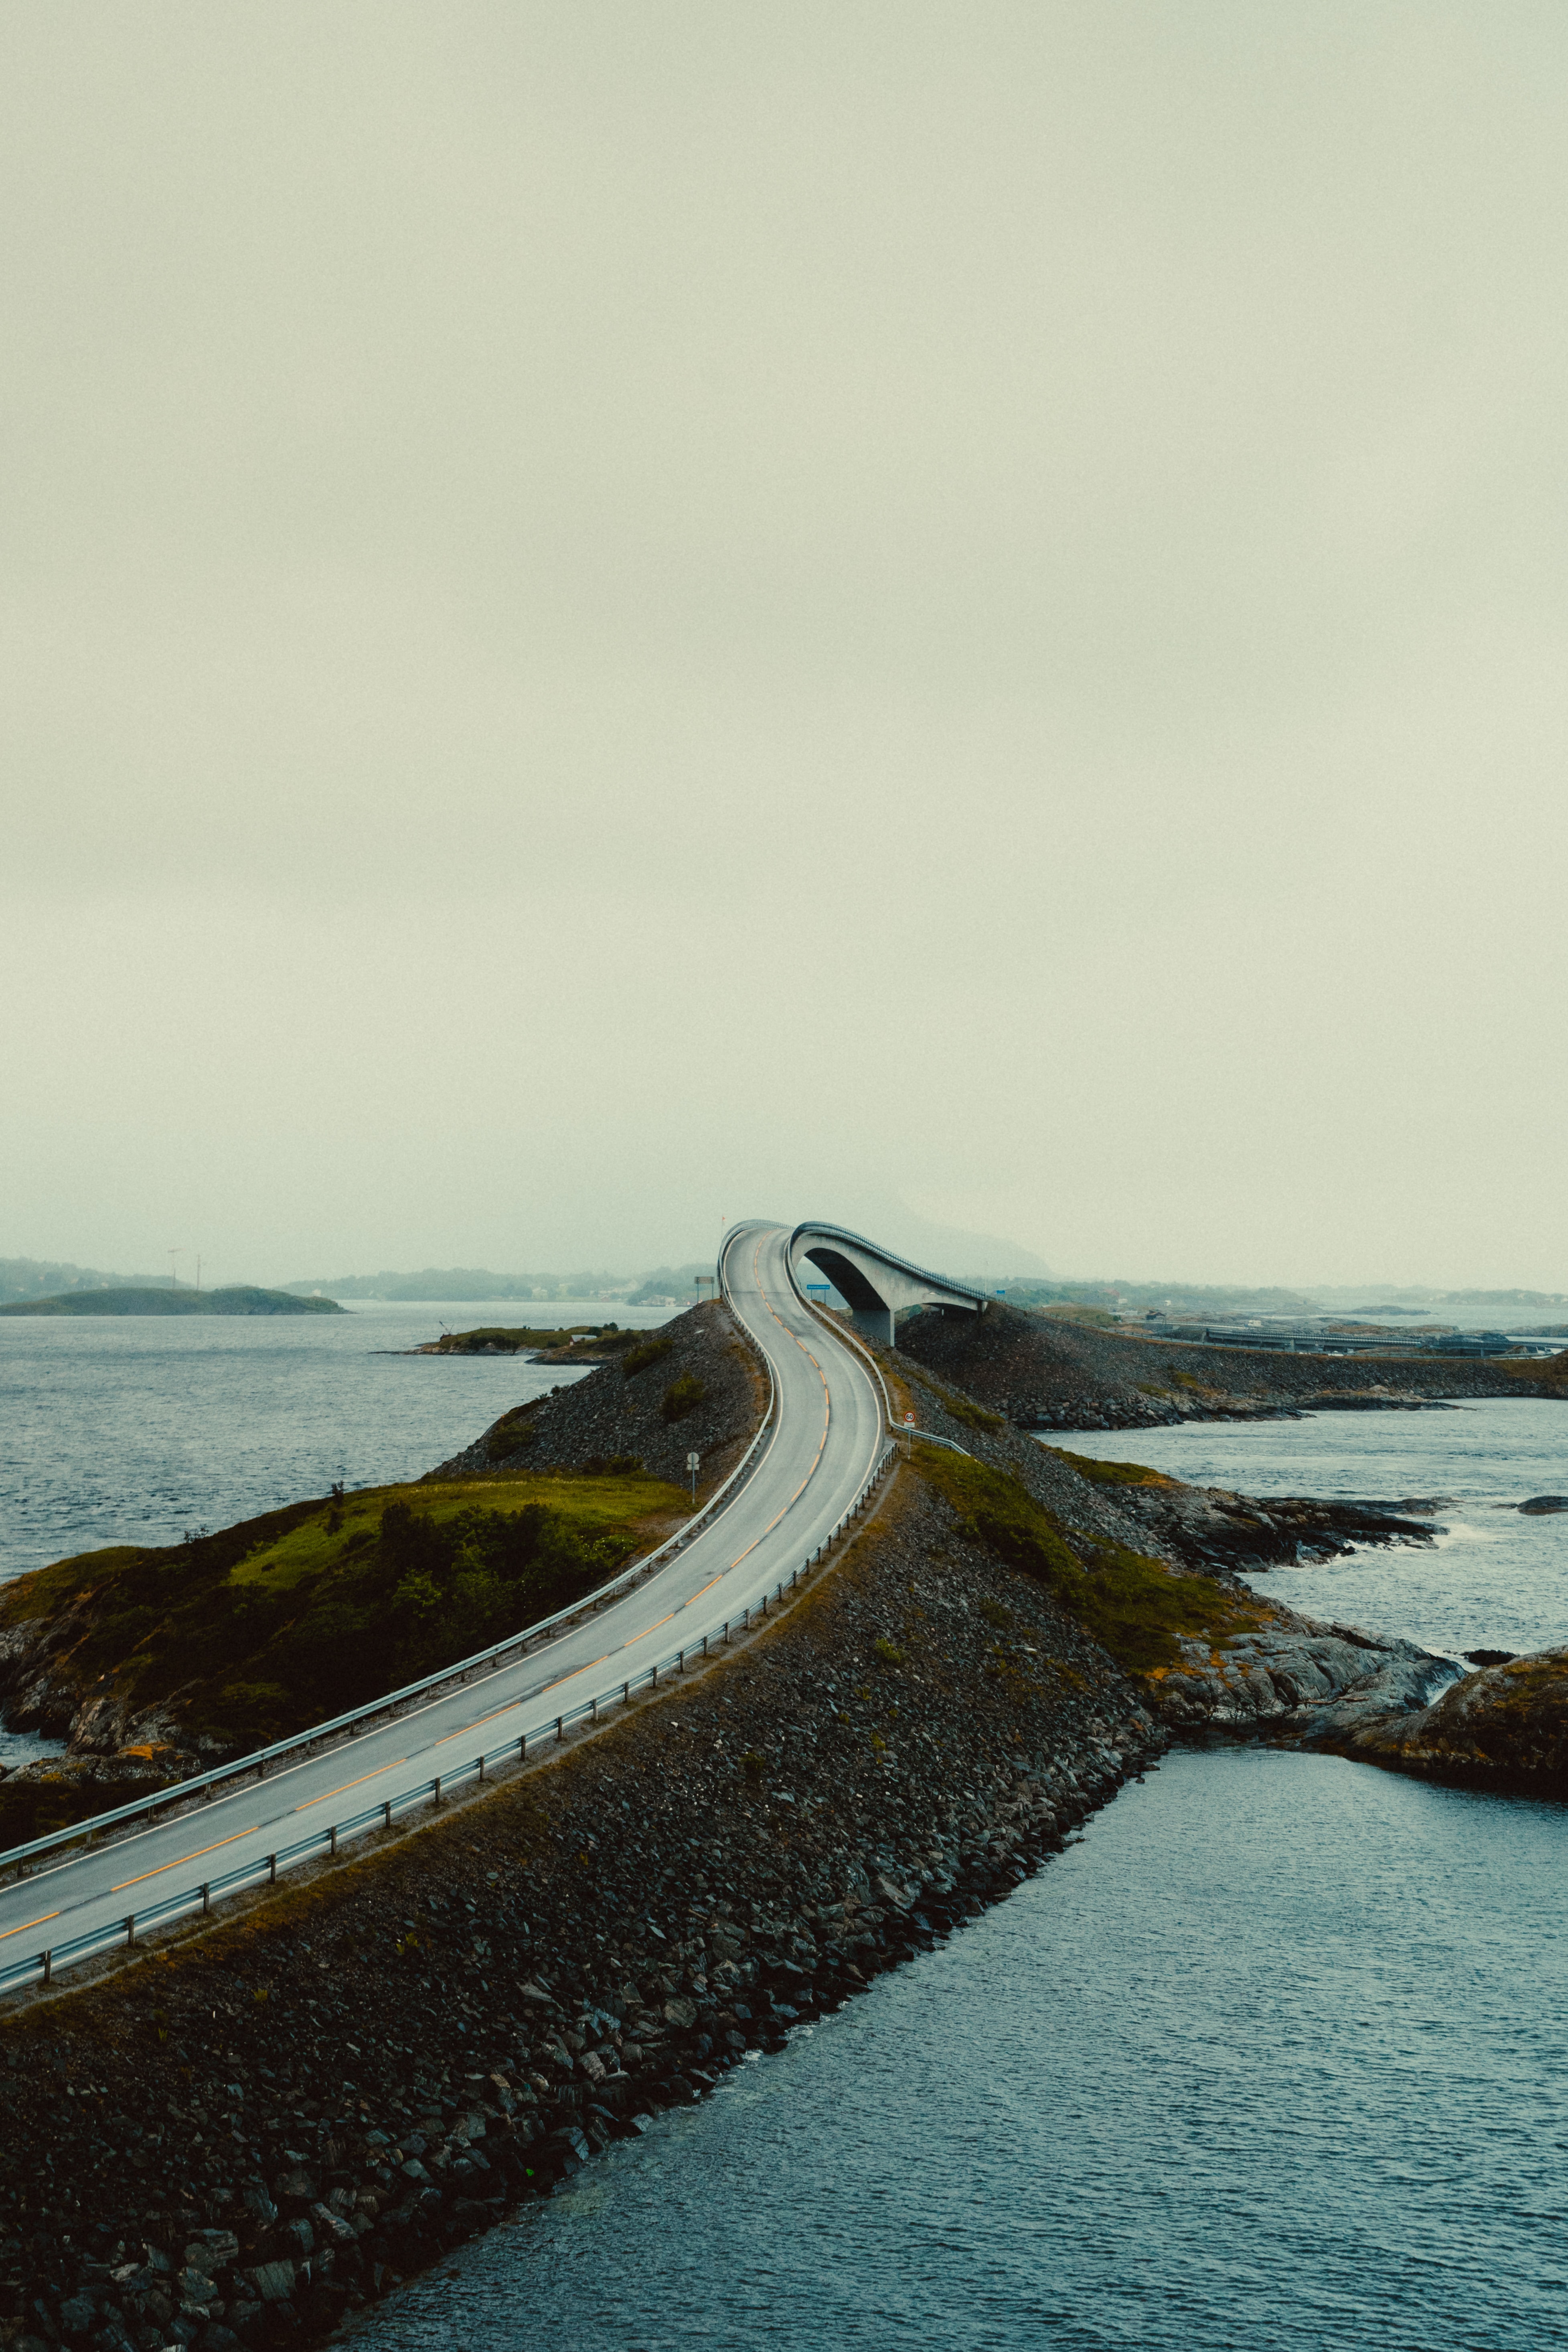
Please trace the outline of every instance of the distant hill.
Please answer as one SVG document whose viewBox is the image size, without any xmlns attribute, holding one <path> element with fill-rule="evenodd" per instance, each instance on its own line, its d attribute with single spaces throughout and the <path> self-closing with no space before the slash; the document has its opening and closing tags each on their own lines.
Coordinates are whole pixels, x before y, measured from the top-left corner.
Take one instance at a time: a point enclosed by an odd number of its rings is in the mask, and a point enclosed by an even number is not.
<svg viewBox="0 0 1568 2352">
<path fill-rule="evenodd" d="M 37 1261 L 25 1257 L 0 1257 L 0 1303 L 32 1297 L 55 1297 L 73 1291 L 109 1288 L 143 1288 L 167 1285 L 167 1277 L 146 1274 L 127 1274 L 81 1266 L 68 1262 Z"/>
<path fill-rule="evenodd" d="M 582 1271 L 563 1276 L 552 1274 L 502 1274 L 481 1268 L 427 1268 L 415 1273 L 384 1271 L 374 1275 L 318 1278 L 291 1282 L 281 1287 L 295 1297 L 412 1302 L 451 1302 L 506 1300 L 541 1301 L 597 1297 L 602 1292 L 619 1298 L 630 1288 L 633 1277 L 602 1271 Z"/>
<path fill-rule="evenodd" d="M 285 1292 L 247 1286 L 232 1286 L 205 1291 L 132 1285 L 69 1291 L 52 1297 L 25 1298 L 0 1305 L 0 1317 L 165 1316 L 250 1316 L 336 1314 L 343 1311 L 336 1300 L 319 1297 L 302 1298 Z"/>
</svg>

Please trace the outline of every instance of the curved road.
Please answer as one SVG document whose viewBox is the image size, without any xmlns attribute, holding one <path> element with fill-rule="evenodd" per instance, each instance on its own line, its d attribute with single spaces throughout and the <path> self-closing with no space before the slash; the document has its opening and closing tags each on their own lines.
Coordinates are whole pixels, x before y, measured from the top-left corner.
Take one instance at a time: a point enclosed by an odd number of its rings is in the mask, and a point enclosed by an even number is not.
<svg viewBox="0 0 1568 2352">
<path fill-rule="evenodd" d="M 550 1733 L 558 1717 L 683 1647 L 691 1650 L 788 1580 L 851 1509 L 879 1462 L 884 1440 L 881 1399 L 863 1359 L 809 1314 L 792 1286 L 785 1260 L 791 1228 L 756 1223 L 732 1229 L 721 1256 L 729 1303 L 766 1355 L 775 1380 L 779 1412 L 758 1464 L 731 1503 L 647 1581 L 594 1617 L 521 1659 L 317 1755 L 90 1852 L 80 1852 L 0 1890 L 0 1971 L 85 1934 L 122 1930 L 127 1916 L 273 1853 L 425 1780 L 514 1740 Z"/>
</svg>

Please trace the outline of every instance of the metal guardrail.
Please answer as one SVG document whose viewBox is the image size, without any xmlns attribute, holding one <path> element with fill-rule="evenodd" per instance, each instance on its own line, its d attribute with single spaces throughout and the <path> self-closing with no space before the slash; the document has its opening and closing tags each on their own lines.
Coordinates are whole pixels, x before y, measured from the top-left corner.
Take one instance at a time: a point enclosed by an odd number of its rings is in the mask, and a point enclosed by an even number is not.
<svg viewBox="0 0 1568 2352">
<path fill-rule="evenodd" d="M 697 1513 L 674 1536 L 583 1599 L 483 1650 L 374 1700 L 208 1771 L 0 1853 L 0 1870 L 15 1867 L 22 1876 L 29 1862 L 74 1843 L 90 1843 L 97 1835 L 133 1820 L 143 1819 L 252 1772 L 264 1779 L 268 1764 L 385 1714 L 447 1683 L 461 1683 L 476 1672 L 498 1666 L 508 1655 L 523 1656 L 536 1643 L 583 1621 L 633 1590 L 688 1545 L 715 1515 L 755 1461 L 764 1440 L 776 1424 L 778 1389 L 766 1356 L 736 1315 L 738 1328 L 761 1360 L 769 1381 L 769 1399 L 761 1423 L 742 1458 Z"/>
<path fill-rule="evenodd" d="M 264 1882 L 275 1885 L 280 1869 L 318 1854 L 337 1854 L 341 1841 L 378 1827 L 390 1827 L 395 1816 L 427 1801 L 437 1807 L 455 1786 L 471 1780 L 482 1781 L 497 1764 L 528 1761 L 531 1738 L 537 1755 L 542 1735 L 537 1732 L 509 1739 L 444 1773 L 421 1780 L 319 1831 L 224 1874 L 189 1884 L 159 1902 L 0 1969 L 0 1992 L 51 1984 L 58 1972 L 111 1949 L 134 1947 L 141 1937 L 194 1914 L 210 1915 L 215 1900 Z M 896 1444 L 888 1439 L 867 1482 L 822 1544 L 795 1571 L 736 1620 L 726 1621 L 720 1633 L 671 1652 L 635 1676 L 616 1680 L 547 1722 L 542 1737 L 545 1745 L 564 1741 L 569 1725 L 601 1720 L 601 1710 L 618 1703 L 629 1706 L 634 1692 L 658 1688 L 661 1675 L 684 1674 L 689 1664 L 712 1655 L 711 1643 L 729 1645 L 735 1634 L 767 1618 L 770 1603 L 780 1605 L 861 1512 L 896 1458 Z"/>
</svg>

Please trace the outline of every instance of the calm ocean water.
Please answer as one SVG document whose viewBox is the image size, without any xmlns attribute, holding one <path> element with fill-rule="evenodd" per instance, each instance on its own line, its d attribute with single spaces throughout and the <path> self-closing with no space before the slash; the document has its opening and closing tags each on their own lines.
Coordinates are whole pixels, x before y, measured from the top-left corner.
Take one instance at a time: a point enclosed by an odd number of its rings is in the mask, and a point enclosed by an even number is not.
<svg viewBox="0 0 1568 2352">
<path fill-rule="evenodd" d="M 609 1318 L 641 1328 L 666 1320 L 669 1311 L 584 1302 L 531 1305 L 513 1301 L 454 1305 L 362 1302 L 337 1318 L 0 1319 L 0 1580 L 92 1547 L 126 1542 L 169 1543 L 193 1524 L 215 1528 L 328 1488 L 334 1480 L 364 1486 L 417 1476 L 474 1437 L 507 1407 L 551 1387 L 557 1377 L 518 1358 L 426 1359 L 396 1354 L 441 1333 L 494 1323 L 556 1328 Z"/>
</svg>

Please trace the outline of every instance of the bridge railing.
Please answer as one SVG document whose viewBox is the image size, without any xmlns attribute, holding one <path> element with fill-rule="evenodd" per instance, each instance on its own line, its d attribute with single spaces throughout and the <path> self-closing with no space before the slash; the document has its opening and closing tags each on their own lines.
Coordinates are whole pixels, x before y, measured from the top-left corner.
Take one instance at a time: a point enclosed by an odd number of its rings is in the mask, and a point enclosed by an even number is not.
<svg viewBox="0 0 1568 2352">
<path fill-rule="evenodd" d="M 457 1786 L 484 1780 L 500 1765 L 527 1763 L 530 1754 L 564 1740 L 569 1728 L 586 1722 L 597 1723 L 615 1704 L 629 1706 L 635 1693 L 659 1687 L 660 1678 L 681 1674 L 767 1618 L 770 1606 L 780 1606 L 867 1506 L 892 1465 L 898 1449 L 890 1440 L 884 1443 L 870 1475 L 830 1533 L 796 1570 L 715 1633 L 670 1651 L 635 1675 L 614 1680 L 531 1731 L 518 1734 L 437 1775 L 415 1780 L 351 1813 L 228 1871 L 190 1880 L 143 1907 L 0 1967 L 0 1993 L 51 1984 L 61 1971 L 113 1949 L 133 1947 L 143 1936 L 195 1914 L 209 1916 L 216 1901 L 263 1883 L 276 1883 L 279 1873 L 316 1856 L 336 1855 L 342 1842 L 377 1828 L 390 1828 L 395 1817 L 425 1802 L 439 1805 Z"/>
<path fill-rule="evenodd" d="M 637 1587 L 684 1549 L 733 1497 L 738 1485 L 755 1465 L 777 1418 L 777 1390 L 770 1363 L 753 1341 L 769 1381 L 768 1402 L 758 1428 L 741 1460 L 703 1505 L 675 1535 L 580 1601 L 469 1656 L 310 1728 L 208 1770 L 0 1853 L 0 1869 L 15 1867 L 21 1877 L 33 1861 L 137 1820 L 144 1820 L 253 1773 L 263 1779 L 268 1764 L 300 1754 L 313 1744 L 351 1731 L 444 1686 L 525 1656 L 531 1648 L 582 1622 Z"/>
</svg>

